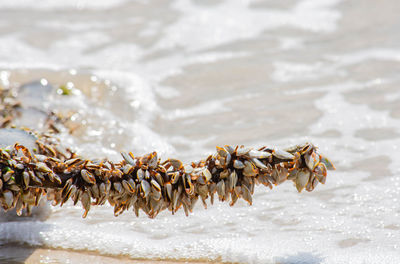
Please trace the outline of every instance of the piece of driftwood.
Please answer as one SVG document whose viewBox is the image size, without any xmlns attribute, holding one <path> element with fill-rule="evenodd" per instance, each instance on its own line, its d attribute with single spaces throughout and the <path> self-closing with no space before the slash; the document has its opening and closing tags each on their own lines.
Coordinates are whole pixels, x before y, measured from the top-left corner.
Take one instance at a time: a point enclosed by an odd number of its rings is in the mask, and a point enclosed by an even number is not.
<svg viewBox="0 0 400 264">
<path fill-rule="evenodd" d="M 242 146 L 225 146 L 216 148 L 216 153 L 200 161 L 184 165 L 180 160 L 174 159 L 160 160 L 155 152 L 136 158 L 132 153 L 122 153 L 122 161 L 116 163 L 106 160 L 89 160 L 78 156 L 70 150 L 62 148 L 51 135 L 37 135 L 36 148 L 30 148 L 18 143 L 0 149 L 0 205 L 5 211 L 15 208 L 19 216 L 26 208 L 29 214 L 32 206 L 37 206 L 44 195 L 55 205 L 62 205 L 71 199 L 75 205 L 80 201 L 84 209 L 84 218 L 92 205 L 102 205 L 107 202 L 112 205 L 116 216 L 131 208 L 138 217 L 140 209 L 152 218 L 165 209 L 175 213 L 179 208 L 183 208 L 187 216 L 192 210 L 196 202 L 200 199 L 206 208 L 208 197 L 212 205 L 215 194 L 220 201 L 228 201 L 232 207 L 239 198 L 245 199 L 251 206 L 255 185 L 261 184 L 270 188 L 287 180 L 293 181 L 299 193 L 303 190 L 312 191 L 318 183 L 325 183 L 328 170 L 335 169 L 332 163 L 318 152 L 317 148 L 310 143 L 285 149 L 262 147 L 255 149 Z"/>
</svg>

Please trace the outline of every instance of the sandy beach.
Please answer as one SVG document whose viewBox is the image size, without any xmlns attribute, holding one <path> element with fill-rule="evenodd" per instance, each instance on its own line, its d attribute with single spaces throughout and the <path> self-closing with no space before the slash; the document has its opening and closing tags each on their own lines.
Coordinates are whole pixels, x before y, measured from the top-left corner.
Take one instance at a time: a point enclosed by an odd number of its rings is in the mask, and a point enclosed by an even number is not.
<svg viewBox="0 0 400 264">
<path fill-rule="evenodd" d="M 118 264 L 136 264 L 140 263 L 147 264 L 164 264 L 183 263 L 194 264 L 221 263 L 223 262 L 202 260 L 196 261 L 174 260 L 162 260 L 134 259 L 126 257 L 120 257 L 102 256 L 94 253 L 86 252 L 78 252 L 66 250 L 48 249 L 41 249 L 27 247 L 23 246 L 13 245 L 11 246 L 4 246 L 0 247 L 0 263 L 6 264 L 9 263 L 24 263 L 28 264 L 45 263 L 57 263 L 64 264 L 79 263 Z"/>
</svg>

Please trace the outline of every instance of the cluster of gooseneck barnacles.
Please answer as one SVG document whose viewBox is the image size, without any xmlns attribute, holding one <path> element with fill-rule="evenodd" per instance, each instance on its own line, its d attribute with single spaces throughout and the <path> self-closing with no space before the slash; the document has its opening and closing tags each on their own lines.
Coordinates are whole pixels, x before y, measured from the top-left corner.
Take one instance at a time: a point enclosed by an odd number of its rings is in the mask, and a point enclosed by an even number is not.
<svg viewBox="0 0 400 264">
<path fill-rule="evenodd" d="M 5 211 L 15 207 L 18 215 L 26 208 L 28 213 L 33 206 L 37 206 L 41 198 L 45 196 L 55 205 L 62 205 L 71 199 L 75 206 L 79 201 L 84 209 L 84 218 L 92 205 L 102 205 L 107 202 L 114 207 L 114 214 L 117 216 L 123 212 L 132 208 L 138 217 L 140 209 L 152 218 L 165 209 L 175 213 L 179 208 L 183 208 L 187 216 L 192 210 L 196 202 L 200 199 L 206 208 L 206 201 L 209 197 L 212 205 L 216 194 L 220 201 L 228 201 L 232 207 L 240 197 L 252 205 L 252 196 L 256 184 L 262 184 L 270 188 L 287 180 L 293 181 L 299 193 L 303 190 L 312 191 L 318 183 L 325 183 L 328 169 L 334 169 L 333 164 L 325 157 L 319 154 L 317 148 L 310 143 L 285 149 L 263 147 L 256 149 L 239 146 L 231 146 L 217 147 L 216 153 L 201 161 L 184 164 L 179 160 L 175 159 L 160 160 L 156 152 L 136 158 L 132 153 L 121 153 L 123 158 L 118 164 L 107 160 L 90 160 L 79 157 L 74 152 L 63 148 L 51 136 L 40 136 L 36 143 L 37 148 L 31 150 L 19 143 L 0 149 L 0 205 Z"/>
</svg>

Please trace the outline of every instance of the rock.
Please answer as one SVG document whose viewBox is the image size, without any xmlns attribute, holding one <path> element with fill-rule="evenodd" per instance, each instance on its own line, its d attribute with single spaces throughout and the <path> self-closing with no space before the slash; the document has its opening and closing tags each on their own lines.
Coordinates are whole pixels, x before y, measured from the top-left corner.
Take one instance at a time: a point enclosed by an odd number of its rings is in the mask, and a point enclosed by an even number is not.
<svg viewBox="0 0 400 264">
<path fill-rule="evenodd" d="M 19 89 L 17 98 L 21 103 L 22 107 L 19 109 L 19 113 L 18 117 L 14 119 L 14 124 L 19 127 L 28 127 L 32 129 L 39 130 L 43 129 L 43 125 L 48 117 L 48 112 L 47 108 L 46 108 L 51 100 L 51 97 L 54 91 L 54 87 L 50 84 L 44 79 L 32 82 L 22 85 Z"/>
<path fill-rule="evenodd" d="M 47 102 L 54 89 L 55 88 L 44 79 L 40 79 L 42 80 L 32 82 L 22 85 L 19 89 L 18 96 L 18 100 L 20 100 L 24 108 L 35 108 L 39 110 L 45 110 L 43 102 Z"/>
<path fill-rule="evenodd" d="M 8 146 L 13 145 L 16 143 L 23 145 L 29 149 L 32 150 L 37 147 L 36 143 L 37 137 L 33 134 L 24 130 L 11 128 L 3 128 L 5 129 L 0 129 L 0 148 L 3 148 Z"/>
</svg>

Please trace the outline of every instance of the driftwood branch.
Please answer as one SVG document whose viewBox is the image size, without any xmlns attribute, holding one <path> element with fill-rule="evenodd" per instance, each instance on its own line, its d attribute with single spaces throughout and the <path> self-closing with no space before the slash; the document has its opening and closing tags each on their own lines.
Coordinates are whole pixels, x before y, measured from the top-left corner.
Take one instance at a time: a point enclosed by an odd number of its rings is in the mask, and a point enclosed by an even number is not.
<svg viewBox="0 0 400 264">
<path fill-rule="evenodd" d="M 206 201 L 209 197 L 212 205 L 216 194 L 220 201 L 230 202 L 232 207 L 239 198 L 245 199 L 251 206 L 255 184 L 261 184 L 271 188 L 287 180 L 293 181 L 299 193 L 303 190 L 312 191 L 318 183 L 325 183 L 327 170 L 335 168 L 327 158 L 319 154 L 317 148 L 309 143 L 283 150 L 264 147 L 257 149 L 247 148 L 243 146 L 231 146 L 217 147 L 216 153 L 201 161 L 184 164 L 176 159 L 159 160 L 156 152 L 140 157 L 134 157 L 132 153 L 122 153 L 123 160 L 117 164 L 106 160 L 89 160 L 81 158 L 71 151 L 62 149 L 49 137 L 41 136 L 37 143 L 38 148 L 33 150 L 18 144 L 0 149 L 0 205 L 5 211 L 15 207 L 19 216 L 26 207 L 28 214 L 32 207 L 37 205 L 44 195 L 56 205 L 62 205 L 71 199 L 75 205 L 80 201 L 84 209 L 84 218 L 92 205 L 102 205 L 108 201 L 114 208 L 114 214 L 117 216 L 132 207 L 138 217 L 140 209 L 153 218 L 161 211 L 167 209 L 173 213 L 182 207 L 187 216 L 199 199 L 207 207 Z"/>
</svg>

